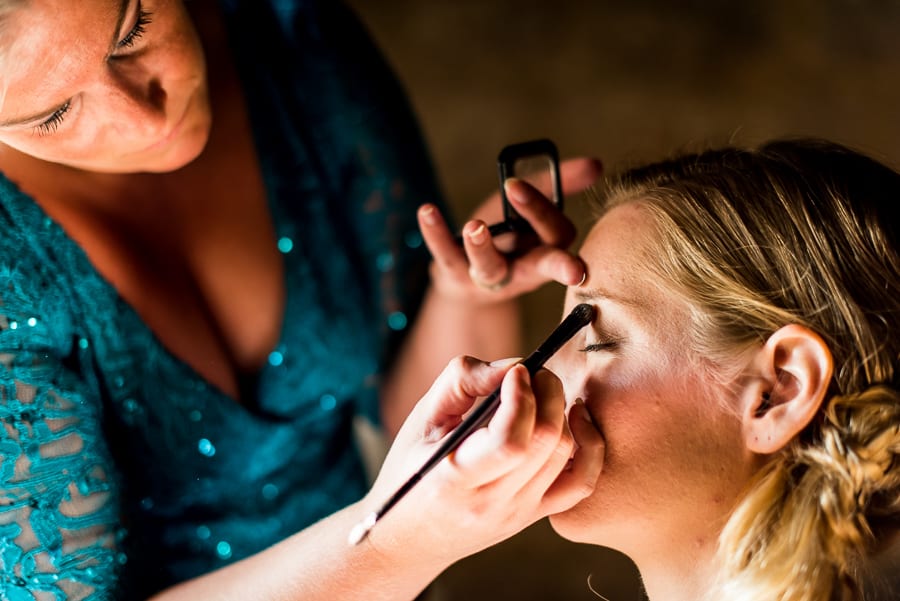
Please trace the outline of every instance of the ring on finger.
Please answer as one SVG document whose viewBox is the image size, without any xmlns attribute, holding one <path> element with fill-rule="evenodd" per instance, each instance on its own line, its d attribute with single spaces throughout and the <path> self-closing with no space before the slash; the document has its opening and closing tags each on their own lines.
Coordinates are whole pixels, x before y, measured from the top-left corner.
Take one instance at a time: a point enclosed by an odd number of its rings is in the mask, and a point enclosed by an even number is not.
<svg viewBox="0 0 900 601">
<path fill-rule="evenodd" d="M 475 284 L 480 288 L 489 291 L 495 292 L 500 290 L 510 283 L 512 276 L 512 270 L 508 268 L 503 278 L 496 282 L 492 283 L 486 283 L 475 274 L 473 270 L 470 269 L 470 277 Z"/>
</svg>

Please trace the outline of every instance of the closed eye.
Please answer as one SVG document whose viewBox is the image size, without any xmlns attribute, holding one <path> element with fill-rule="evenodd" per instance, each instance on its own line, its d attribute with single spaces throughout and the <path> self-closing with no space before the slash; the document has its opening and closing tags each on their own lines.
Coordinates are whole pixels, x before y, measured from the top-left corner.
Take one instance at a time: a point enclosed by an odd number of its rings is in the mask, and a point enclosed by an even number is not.
<svg viewBox="0 0 900 601">
<path fill-rule="evenodd" d="M 118 42 L 117 48 L 131 48 L 138 39 L 142 36 L 146 29 L 146 27 L 151 21 L 151 13 L 143 9 L 143 7 L 139 4 L 138 18 L 134 26 L 126 35 L 123 39 Z"/>
<path fill-rule="evenodd" d="M 65 104 L 55 111 L 45 120 L 33 127 L 37 134 L 43 135 L 55 132 L 64 119 L 71 107 L 71 101 L 67 101 Z"/>
<path fill-rule="evenodd" d="M 610 351 L 615 350 L 619 347 L 620 341 L 616 339 L 610 340 L 598 342 L 586 345 L 584 348 L 580 349 L 581 352 L 591 352 Z"/>
</svg>

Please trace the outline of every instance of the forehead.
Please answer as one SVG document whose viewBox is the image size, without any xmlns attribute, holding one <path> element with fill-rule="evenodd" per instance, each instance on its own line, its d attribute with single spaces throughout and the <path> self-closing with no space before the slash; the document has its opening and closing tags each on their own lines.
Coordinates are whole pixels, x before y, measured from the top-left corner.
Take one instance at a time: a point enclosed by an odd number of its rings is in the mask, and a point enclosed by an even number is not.
<svg viewBox="0 0 900 601">
<path fill-rule="evenodd" d="M 638 205 L 631 203 L 615 206 L 600 218 L 593 226 L 584 240 L 580 252 L 588 267 L 588 279 L 586 283 L 613 289 L 633 295 L 639 295 L 646 280 L 637 273 L 645 267 L 650 250 L 650 240 L 654 229 L 649 214 Z"/>
<path fill-rule="evenodd" d="M 579 253 L 587 266 L 588 278 L 582 286 L 568 288 L 570 293 L 577 300 L 592 300 L 583 296 L 595 296 L 593 300 L 607 301 L 646 326 L 670 332 L 674 335 L 687 325 L 690 314 L 688 303 L 665 286 L 653 273 L 654 255 L 661 250 L 655 243 L 657 230 L 651 214 L 638 203 L 626 203 L 614 207 L 596 222 L 586 237 Z"/>
<path fill-rule="evenodd" d="M 0 75 L 4 100 L 0 108 L 4 117 L 11 117 L 14 109 L 16 114 L 46 107 L 28 106 L 33 99 L 41 98 L 74 83 L 82 76 L 85 68 L 101 64 L 105 58 L 111 41 L 117 32 L 114 31 L 123 0 L 27 0 L 11 4 L 0 12 Z"/>
<path fill-rule="evenodd" d="M 5 47 L 25 45 L 25 41 L 34 42 L 43 38 L 52 38 L 58 35 L 76 38 L 86 41 L 100 37 L 104 44 L 108 44 L 114 22 L 123 5 L 130 0 L 16 0 L 11 2 L 7 0 L 0 0 L 0 35 Z M 85 29 L 84 25 L 94 25 L 94 29 Z M 104 27 L 98 29 L 98 24 Z"/>
</svg>

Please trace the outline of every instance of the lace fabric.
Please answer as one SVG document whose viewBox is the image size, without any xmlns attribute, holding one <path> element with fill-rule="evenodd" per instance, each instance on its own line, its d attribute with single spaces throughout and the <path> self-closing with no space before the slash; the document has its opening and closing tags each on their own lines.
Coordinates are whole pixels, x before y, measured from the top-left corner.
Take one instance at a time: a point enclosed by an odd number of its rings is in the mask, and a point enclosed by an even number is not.
<svg viewBox="0 0 900 601">
<path fill-rule="evenodd" d="M 23 196 L 4 179 L 0 194 L 4 200 L 2 258 L 0 273 L 0 416 L 3 427 L 0 438 L 0 492 L 0 564 L 3 568 L 0 591 L 8 599 L 95 599 L 97 581 L 110 575 L 116 574 L 107 568 L 120 562 L 117 540 L 119 533 L 115 481 L 100 425 L 100 405 L 89 400 L 99 398 L 90 378 L 79 377 L 76 365 L 87 351 L 87 339 L 71 339 L 73 323 L 64 290 L 46 277 L 51 254 L 29 252 L 29 233 L 19 229 Z M 39 233 L 49 232 L 53 226 L 45 217 L 36 223 Z"/>
<path fill-rule="evenodd" d="M 284 2 L 224 2 L 234 55 L 244 84 L 279 248 L 285 259 L 287 299 L 282 337 L 259 375 L 254 402 L 244 406 L 228 398 L 164 348 L 132 309 L 96 271 L 74 242 L 12 183 L 0 176 L 0 531 L 0 599 L 138 599 L 266 548 L 361 496 L 367 487 L 364 469 L 353 440 L 352 422 L 359 414 L 378 421 L 378 384 L 417 309 L 426 284 L 428 256 L 416 229 L 415 208 L 440 196 L 417 126 L 399 86 L 353 15 L 338 3 Z M 274 67 L 273 50 L 298 56 L 287 70 Z"/>
</svg>

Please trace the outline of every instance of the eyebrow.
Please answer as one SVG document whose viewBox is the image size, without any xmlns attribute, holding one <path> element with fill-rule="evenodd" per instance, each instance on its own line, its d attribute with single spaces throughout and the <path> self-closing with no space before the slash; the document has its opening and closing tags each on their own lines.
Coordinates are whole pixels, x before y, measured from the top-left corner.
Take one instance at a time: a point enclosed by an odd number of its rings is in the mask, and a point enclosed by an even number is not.
<svg viewBox="0 0 900 601">
<path fill-rule="evenodd" d="M 24 117 L 17 117 L 0 122 L 0 128 L 4 128 L 8 127 L 45 121 L 62 108 L 69 100 L 61 104 L 43 112 Z M 131 0 L 120 0 L 116 23 L 112 38 L 107 55 L 111 55 L 117 47 L 122 26 L 126 17 Z"/>
<path fill-rule="evenodd" d="M 604 300 L 631 307 L 642 308 L 646 304 L 636 299 L 626 298 L 609 292 L 601 288 L 593 287 L 592 288 L 580 289 L 576 290 L 574 294 L 576 299 L 584 302 L 599 301 Z"/>
</svg>

